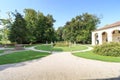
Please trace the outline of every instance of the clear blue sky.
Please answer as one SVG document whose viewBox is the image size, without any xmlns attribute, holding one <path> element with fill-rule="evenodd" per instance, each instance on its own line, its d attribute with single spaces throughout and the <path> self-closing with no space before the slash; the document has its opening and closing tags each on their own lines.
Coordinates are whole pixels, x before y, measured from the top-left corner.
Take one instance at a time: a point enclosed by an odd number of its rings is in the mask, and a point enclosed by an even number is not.
<svg viewBox="0 0 120 80">
<path fill-rule="evenodd" d="M 107 24 L 109 24 L 113 23 L 117 21 L 120 21 L 120 0 L 1 0 L 0 3 L 0 18 L 6 18 L 6 12 L 11 11 L 15 11 L 13 10 L 17 9 L 19 13 L 20 12 L 22 13 L 25 8 L 30 8 L 41 11 L 42 12 L 46 15 L 46 14 L 50 14 L 53 15 L 53 16 L 56 21 L 54 24 L 55 29 L 56 28 L 60 26 L 63 26 L 66 22 L 67 21 L 71 20 L 71 18 L 72 18 L 83 13 L 87 12 L 91 14 L 94 14 L 101 17 L 102 15 L 101 24 L 99 26 L 101 27 Z"/>
</svg>

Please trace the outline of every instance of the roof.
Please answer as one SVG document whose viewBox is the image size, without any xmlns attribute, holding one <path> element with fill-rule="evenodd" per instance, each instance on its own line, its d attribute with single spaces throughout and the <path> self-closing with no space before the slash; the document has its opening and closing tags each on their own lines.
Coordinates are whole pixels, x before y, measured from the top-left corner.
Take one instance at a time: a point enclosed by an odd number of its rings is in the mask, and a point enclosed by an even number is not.
<svg viewBox="0 0 120 80">
<path fill-rule="evenodd" d="M 110 28 L 116 27 L 120 26 L 120 21 L 114 23 L 113 24 L 107 25 L 101 28 L 94 30 L 97 31 L 102 30 Z"/>
</svg>

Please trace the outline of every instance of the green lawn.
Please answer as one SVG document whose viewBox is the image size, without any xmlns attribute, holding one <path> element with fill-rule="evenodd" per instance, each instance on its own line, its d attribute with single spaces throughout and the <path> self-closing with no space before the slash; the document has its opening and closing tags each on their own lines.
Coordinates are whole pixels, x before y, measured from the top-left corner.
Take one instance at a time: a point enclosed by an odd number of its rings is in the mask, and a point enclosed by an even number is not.
<svg viewBox="0 0 120 80">
<path fill-rule="evenodd" d="M 23 44 L 23 47 L 30 47 L 35 46 L 40 44 Z M 7 45 L 6 48 L 15 48 L 15 45 Z"/>
<path fill-rule="evenodd" d="M 33 51 L 29 50 L 31 51 L 26 51 L 16 52 L 9 54 L 0 56 L 0 65 L 3 64 L 16 63 L 25 61 L 30 60 L 31 60 L 43 57 L 50 55 L 49 53 L 46 53 Z"/>
<path fill-rule="evenodd" d="M 103 56 L 96 54 L 95 55 L 92 51 L 89 51 L 85 52 L 73 53 L 73 55 L 80 57 L 87 58 L 88 59 L 97 60 L 109 62 L 120 62 L 120 57 L 115 57 L 107 56 Z"/>
<path fill-rule="evenodd" d="M 77 51 L 87 49 L 87 47 L 83 45 L 79 45 L 68 47 L 55 47 L 57 46 L 51 47 L 51 45 L 37 45 L 39 46 L 35 47 L 36 49 L 41 50 L 52 51 L 50 50 L 57 51 Z"/>
<path fill-rule="evenodd" d="M 35 49 L 48 51 L 52 50 L 52 49 L 51 45 L 47 44 L 49 45 L 41 45 L 43 44 L 36 46 Z"/>
<path fill-rule="evenodd" d="M 82 45 L 75 45 L 77 46 L 65 47 L 55 47 L 54 46 L 53 51 L 77 51 L 87 49 L 87 47 Z"/>
<path fill-rule="evenodd" d="M 0 50 L 0 54 L 4 52 L 4 50 Z"/>
</svg>

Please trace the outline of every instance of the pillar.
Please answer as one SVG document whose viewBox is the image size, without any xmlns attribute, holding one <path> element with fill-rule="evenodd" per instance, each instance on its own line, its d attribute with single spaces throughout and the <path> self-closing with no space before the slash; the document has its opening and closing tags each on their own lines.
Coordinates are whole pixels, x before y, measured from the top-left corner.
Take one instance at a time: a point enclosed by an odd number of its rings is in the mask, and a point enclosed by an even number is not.
<svg viewBox="0 0 120 80">
<path fill-rule="evenodd" d="M 95 32 L 92 32 L 92 45 L 95 45 Z"/>
<path fill-rule="evenodd" d="M 99 32 L 98 35 L 99 44 L 102 44 L 102 32 Z"/>
<path fill-rule="evenodd" d="M 107 35 L 108 41 L 108 42 L 112 42 L 112 31 L 108 31 L 108 37 Z"/>
</svg>

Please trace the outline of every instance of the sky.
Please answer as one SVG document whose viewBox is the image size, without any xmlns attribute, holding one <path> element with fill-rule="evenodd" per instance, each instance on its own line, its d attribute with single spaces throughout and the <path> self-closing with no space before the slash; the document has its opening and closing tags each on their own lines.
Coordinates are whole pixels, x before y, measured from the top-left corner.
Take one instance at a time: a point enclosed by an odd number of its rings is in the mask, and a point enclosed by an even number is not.
<svg viewBox="0 0 120 80">
<path fill-rule="evenodd" d="M 49 14 L 53 15 L 53 18 L 57 21 L 54 24 L 55 29 L 56 29 L 61 26 L 64 26 L 67 21 L 71 21 L 70 20 L 78 15 L 80 15 L 87 12 L 87 13 L 95 15 L 101 18 L 101 23 L 97 26 L 102 27 L 108 24 L 109 24 L 119 21 L 120 21 L 120 0 L 1 0 L 0 3 L 0 18 L 6 18 L 8 17 L 6 13 L 10 11 L 14 12 L 16 10 L 22 14 L 24 14 L 23 11 L 26 8 L 31 8 L 36 10 L 37 11 L 39 10 L 41 12 L 45 15 Z"/>
</svg>

